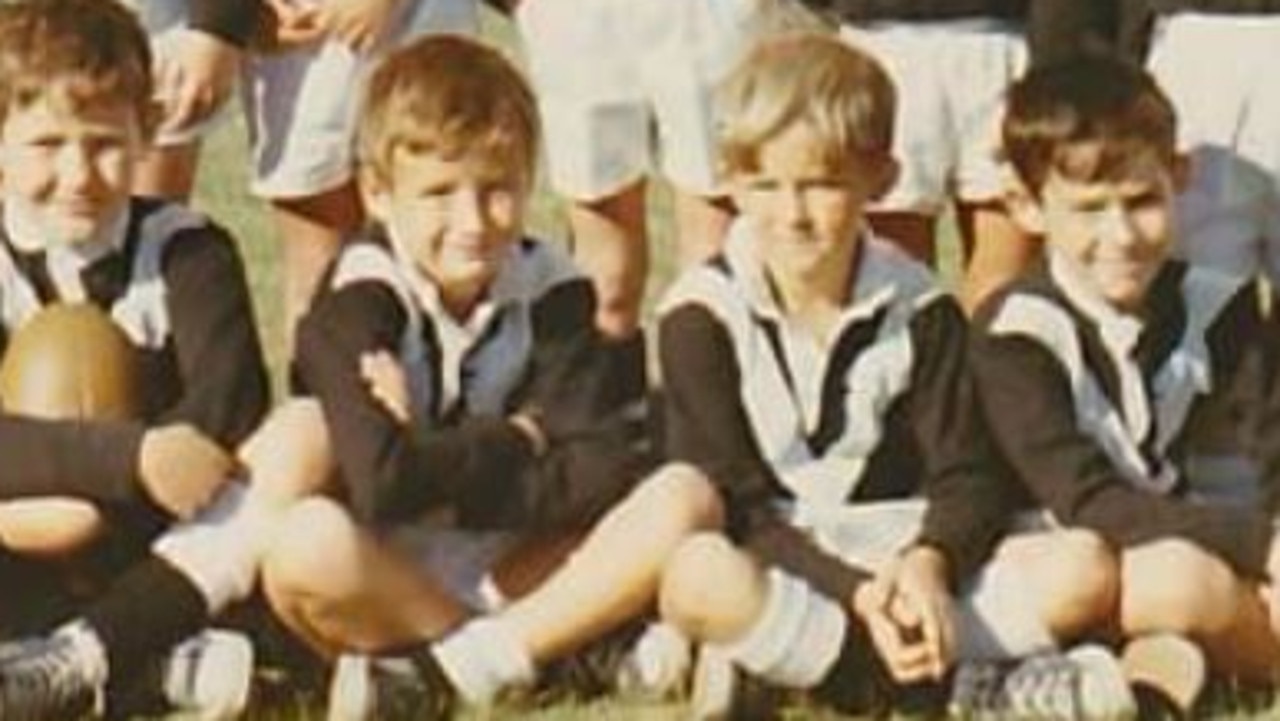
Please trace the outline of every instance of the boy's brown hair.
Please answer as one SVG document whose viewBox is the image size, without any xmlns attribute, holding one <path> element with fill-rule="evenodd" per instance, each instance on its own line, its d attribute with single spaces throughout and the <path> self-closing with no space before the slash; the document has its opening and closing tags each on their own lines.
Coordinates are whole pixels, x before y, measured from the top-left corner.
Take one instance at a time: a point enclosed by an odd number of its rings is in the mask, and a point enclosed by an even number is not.
<svg viewBox="0 0 1280 721">
<path fill-rule="evenodd" d="M 1073 57 L 1030 70 L 1010 88 L 1006 112 L 1002 125 L 1002 152 L 1029 193 L 1038 198 L 1051 172 L 1076 181 L 1115 180 L 1133 177 L 1138 170 L 1154 163 L 1171 170 L 1176 165 L 1176 114 L 1171 104 L 1151 76 L 1137 66 L 1114 56 L 1097 53 Z"/>
<path fill-rule="evenodd" d="M 717 110 L 721 122 L 719 142 L 722 171 L 727 175 L 756 171 L 762 145 L 801 121 L 814 131 L 825 146 L 825 161 L 831 169 L 842 168 L 859 156 L 889 157 L 892 147 L 897 94 L 887 72 L 871 56 L 831 36 L 813 33 L 782 35 L 759 43 L 736 67 L 719 92 Z"/>
<path fill-rule="evenodd" d="M 149 138 L 159 117 L 153 98 L 152 58 L 147 37 L 134 14 L 114 0 L 25 0 L 14 3 L 0 3 L 0 123 L 4 122 L 10 112 L 49 97 L 73 114 L 102 104 L 124 104 L 134 107 L 143 134 Z"/>
<path fill-rule="evenodd" d="M 357 130 L 357 146 L 362 171 L 381 182 L 388 182 L 393 154 L 400 148 L 416 153 L 429 152 L 455 157 L 478 152 L 493 163 L 518 164 L 523 175 L 531 181 L 536 164 L 540 128 L 534 95 L 517 69 L 499 52 L 478 42 L 461 36 L 439 35 L 424 37 L 388 55 L 373 72 L 366 87 Z"/>
</svg>

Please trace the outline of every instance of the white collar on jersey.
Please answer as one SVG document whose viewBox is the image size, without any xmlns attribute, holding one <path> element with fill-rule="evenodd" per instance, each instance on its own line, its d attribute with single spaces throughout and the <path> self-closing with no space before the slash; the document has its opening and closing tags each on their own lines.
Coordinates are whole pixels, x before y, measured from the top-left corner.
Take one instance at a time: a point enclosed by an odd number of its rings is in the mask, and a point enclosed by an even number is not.
<svg viewBox="0 0 1280 721">
<path fill-rule="evenodd" d="M 887 241 L 875 235 L 868 227 L 858 229 L 860 247 L 855 259 L 856 268 L 850 279 L 850 299 L 841 317 L 844 323 L 871 317 L 902 294 L 913 296 L 932 288 L 933 284 L 928 272 Z M 740 218 L 731 225 L 727 236 L 724 255 L 735 276 L 740 279 L 752 307 L 758 315 L 780 321 L 784 316 L 755 247 L 758 237 L 752 222 L 746 218 Z"/>
<path fill-rule="evenodd" d="M 44 251 L 48 271 L 61 299 L 70 302 L 80 302 L 86 300 L 86 293 L 82 283 L 81 274 L 84 269 L 109 254 L 122 251 L 125 245 L 130 216 L 128 203 L 92 237 L 76 243 L 46 243 L 43 239 L 49 235 L 42 222 L 28 207 L 12 200 L 4 204 L 2 220 L 5 232 L 17 250 L 30 253 Z"/>
<path fill-rule="evenodd" d="M 1085 277 L 1083 269 L 1073 260 L 1051 246 L 1048 253 L 1048 269 L 1051 277 L 1072 305 L 1097 324 L 1104 341 L 1111 351 L 1123 357 L 1128 355 L 1135 347 L 1144 325 L 1139 317 L 1121 312 L 1103 298 Z"/>
</svg>

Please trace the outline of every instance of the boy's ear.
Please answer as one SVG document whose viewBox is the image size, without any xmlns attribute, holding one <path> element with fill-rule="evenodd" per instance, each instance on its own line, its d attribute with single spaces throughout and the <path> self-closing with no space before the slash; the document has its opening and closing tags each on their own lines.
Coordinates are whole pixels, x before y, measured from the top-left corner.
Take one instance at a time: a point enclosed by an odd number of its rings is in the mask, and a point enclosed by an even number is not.
<svg viewBox="0 0 1280 721">
<path fill-rule="evenodd" d="M 1009 215 L 1018 226 L 1031 235 L 1044 235 L 1045 231 L 1044 213 L 1040 201 L 1010 167 L 1004 174 L 1002 193 L 1002 200 Z"/>
<path fill-rule="evenodd" d="M 375 221 L 381 224 L 389 217 L 389 204 L 388 189 L 383 181 L 371 170 L 366 168 L 359 171 L 357 184 L 362 203 L 367 214 Z"/>
</svg>

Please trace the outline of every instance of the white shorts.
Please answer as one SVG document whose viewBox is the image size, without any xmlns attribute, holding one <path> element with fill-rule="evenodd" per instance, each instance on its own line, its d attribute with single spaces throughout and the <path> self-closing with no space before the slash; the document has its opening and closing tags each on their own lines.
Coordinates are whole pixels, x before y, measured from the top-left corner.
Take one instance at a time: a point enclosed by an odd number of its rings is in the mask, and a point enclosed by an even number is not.
<svg viewBox="0 0 1280 721">
<path fill-rule="evenodd" d="M 561 193 L 576 200 L 592 200 L 611 195 L 643 177 L 654 163 L 655 147 L 661 150 L 661 168 L 666 177 L 686 191 L 704 195 L 718 194 L 713 107 L 714 90 L 744 49 L 752 24 L 754 0 L 527 0 L 516 12 L 543 118 L 552 185 Z"/>
<path fill-rule="evenodd" d="M 1187 258 L 1239 273 L 1265 272 L 1274 283 L 1280 281 L 1280 87 L 1270 75 L 1280 49 L 1280 15 L 1213 15 L 1182 13 L 1161 18 L 1155 30 L 1149 68 L 1170 97 L 1179 115 L 1179 143 L 1192 157 L 1191 187 L 1181 197 L 1179 212 L 1181 252 Z"/>
<path fill-rule="evenodd" d="M 1000 659 L 1024 655 L 1031 649 L 1047 649 L 1054 642 L 1032 610 L 1035 606 L 1029 582 L 1016 564 L 1003 561 L 997 554 L 972 578 L 964 583 L 956 603 L 957 656 L 963 661 Z M 881 569 L 918 538 L 924 519 L 927 504 L 922 498 L 858 504 L 796 519 L 797 525 L 808 529 L 824 549 L 855 565 L 874 571 Z M 1042 514 L 1032 513 L 1019 518 L 1016 533 L 1040 533 L 1052 528 Z"/>
<path fill-rule="evenodd" d="M 489 571 L 519 544 L 521 537 L 517 533 L 506 531 L 475 531 L 459 529 L 433 519 L 394 528 L 389 535 L 390 544 L 415 561 L 420 568 L 455 598 L 478 612 L 496 611 L 505 601 L 489 575 Z"/>
<path fill-rule="evenodd" d="M 247 117 L 252 163 L 251 191 L 267 198 L 306 197 L 341 186 L 354 175 L 354 131 L 363 80 L 376 61 L 396 46 L 425 33 L 474 33 L 479 24 L 475 0 L 406 0 L 388 26 L 390 30 L 373 51 L 359 55 L 337 41 L 280 53 L 248 56 L 240 80 L 242 100 Z M 186 0 L 132 0 L 153 36 L 157 53 L 169 51 L 174 35 L 184 27 L 187 16 Z M 160 139 L 161 144 L 190 141 L 190 136 Z"/>
<path fill-rule="evenodd" d="M 897 89 L 898 101 L 894 152 L 902 168 L 898 183 L 876 207 L 888 211 L 939 214 L 953 197 L 966 202 L 985 202 L 1001 197 L 1004 176 L 997 158 L 1000 119 L 1007 87 L 1020 75 L 1027 63 L 1026 43 L 1019 26 L 996 20 L 983 19 L 918 23 L 885 22 L 866 26 L 843 25 L 840 36 L 853 45 L 868 51 L 884 64 Z"/>
</svg>

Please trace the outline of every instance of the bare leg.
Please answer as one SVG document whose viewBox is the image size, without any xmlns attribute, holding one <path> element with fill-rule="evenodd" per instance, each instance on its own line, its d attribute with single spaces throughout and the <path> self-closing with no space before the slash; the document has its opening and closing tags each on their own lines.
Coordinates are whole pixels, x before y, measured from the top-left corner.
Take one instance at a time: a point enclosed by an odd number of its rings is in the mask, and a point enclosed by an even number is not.
<svg viewBox="0 0 1280 721">
<path fill-rule="evenodd" d="M 963 302 L 971 313 L 990 295 L 1023 273 L 1042 253 L 1042 240 L 1026 233 L 1011 219 L 1001 206 L 993 203 L 983 204 L 959 204 L 957 211 L 958 223 L 968 259 L 961 291 Z"/>
<path fill-rule="evenodd" d="M 165 198 L 184 202 L 190 197 L 195 183 L 200 145 L 197 141 L 186 144 L 153 148 L 135 168 L 133 183 L 133 192 L 138 195 Z"/>
<path fill-rule="evenodd" d="M 575 252 L 583 268 L 593 279 L 600 302 L 597 317 L 597 326 L 611 337 L 626 338 L 635 333 L 639 325 L 639 316 L 649 265 L 645 211 L 646 184 L 641 180 L 615 194 L 594 201 L 570 203 L 569 216 L 575 241 Z"/>
<path fill-rule="evenodd" d="M 679 241 L 679 260 L 681 268 L 686 268 L 702 262 L 718 254 L 723 247 L 725 234 L 733 217 L 732 210 L 727 200 L 701 196 L 678 190 L 674 191 L 674 210 Z"/>
<path fill-rule="evenodd" d="M 50 497 L 12 500 L 0 503 L 0 547 L 17 554 L 36 557 L 63 558 L 86 548 L 100 537 L 107 527 L 96 506 L 82 499 Z"/>
<path fill-rule="evenodd" d="M 550 576 L 542 585 L 499 613 L 499 620 L 516 633 L 535 662 L 559 657 L 645 610 L 655 599 L 661 573 L 668 559 L 683 540 L 695 532 L 720 526 L 721 510 L 717 494 L 700 474 L 686 466 L 668 466 L 645 481 L 601 520 L 559 570 Z"/>
<path fill-rule="evenodd" d="M 936 266 L 936 218 L 918 213 L 904 212 L 876 212 L 868 215 L 868 219 L 876 233 L 893 242 L 913 257 L 931 267 Z"/>
<path fill-rule="evenodd" d="M 288 347 L 292 347 L 294 326 L 306 309 L 317 282 L 331 259 L 335 256 L 343 238 L 359 226 L 362 218 L 361 208 L 353 182 L 315 196 L 300 198 L 276 198 L 271 200 L 272 213 L 283 245 L 283 283 L 285 324 Z"/>
<path fill-rule="evenodd" d="M 1280 644 L 1256 584 L 1238 577 L 1226 563 L 1189 542 L 1178 540 L 1154 542 L 1125 552 L 1123 556 L 1123 590 L 1120 618 L 1126 636 L 1164 632 L 1182 635 L 1201 644 L 1214 671 L 1258 682 L 1275 682 L 1280 664 Z"/>
</svg>

